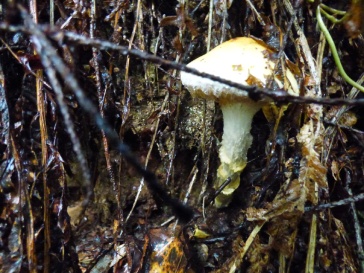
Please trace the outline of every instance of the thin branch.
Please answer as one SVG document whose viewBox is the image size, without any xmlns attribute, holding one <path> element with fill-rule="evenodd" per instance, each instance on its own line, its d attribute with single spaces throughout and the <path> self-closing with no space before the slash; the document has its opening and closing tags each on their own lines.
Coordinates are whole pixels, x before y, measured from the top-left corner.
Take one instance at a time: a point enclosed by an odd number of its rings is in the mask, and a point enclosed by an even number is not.
<svg viewBox="0 0 364 273">
<path fill-rule="evenodd" d="M 349 205 L 350 203 L 357 202 L 364 200 L 364 193 L 363 193 L 343 199 L 334 202 L 323 204 L 322 204 L 315 206 L 307 207 L 305 208 L 305 212 L 310 212 L 319 211 L 336 207 L 340 206 Z"/>
<path fill-rule="evenodd" d="M 204 73 L 186 66 L 186 65 L 167 60 L 140 50 L 134 49 L 129 49 L 125 46 L 121 46 L 107 41 L 96 39 L 91 39 L 68 31 L 61 32 L 55 28 L 36 26 L 47 33 L 61 44 L 65 43 L 66 41 L 97 48 L 101 50 L 110 50 L 117 51 L 123 55 L 130 55 L 157 64 L 187 72 L 195 75 L 213 80 L 236 88 L 248 93 L 251 99 L 256 100 L 264 100 L 283 104 L 287 103 L 306 104 L 333 105 L 364 106 L 364 99 L 352 99 L 336 98 L 338 99 L 324 98 L 300 97 L 287 94 L 284 90 L 273 90 L 266 88 L 259 88 L 255 86 L 248 86 L 233 82 L 208 73 Z M 22 26 L 12 26 L 5 23 L 0 23 L 0 30 L 4 30 L 12 32 L 16 32 L 21 31 L 30 34 L 32 30 Z"/>
</svg>

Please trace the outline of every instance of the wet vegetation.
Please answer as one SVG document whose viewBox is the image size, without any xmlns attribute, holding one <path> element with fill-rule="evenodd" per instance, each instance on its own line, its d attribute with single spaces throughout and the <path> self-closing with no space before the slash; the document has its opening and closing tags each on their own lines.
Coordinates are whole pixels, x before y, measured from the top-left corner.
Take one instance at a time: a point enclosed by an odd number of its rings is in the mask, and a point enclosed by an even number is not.
<svg viewBox="0 0 364 273">
<path fill-rule="evenodd" d="M 3 272 L 362 272 L 364 268 L 362 235 L 364 211 L 364 180 L 363 55 L 364 1 L 212 0 L 122 0 L 98 1 L 44 0 L 13 1 L 0 2 L 0 264 Z M 223 122 L 220 107 L 214 102 L 193 98 L 180 82 L 180 70 L 197 73 L 184 65 L 225 41 L 240 36 L 256 37 L 269 45 L 281 71 L 288 66 L 299 84 L 299 94 L 289 95 L 277 86 L 235 86 L 249 93 L 250 99 L 267 101 L 267 105 L 255 115 L 252 128 L 253 144 L 248 153 L 248 164 L 240 176 L 240 187 L 234 192 L 229 207 L 218 209 L 212 204 L 218 190 L 213 187 L 219 163 L 218 152 L 222 136 Z"/>
</svg>

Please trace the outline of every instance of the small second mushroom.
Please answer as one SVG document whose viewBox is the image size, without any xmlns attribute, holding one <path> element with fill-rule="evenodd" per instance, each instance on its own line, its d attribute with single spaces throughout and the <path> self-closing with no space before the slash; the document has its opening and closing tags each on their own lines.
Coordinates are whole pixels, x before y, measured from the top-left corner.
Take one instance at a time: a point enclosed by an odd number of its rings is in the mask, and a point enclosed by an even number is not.
<svg viewBox="0 0 364 273">
<path fill-rule="evenodd" d="M 219 151 L 220 165 L 217 172 L 217 178 L 215 184 L 215 189 L 219 188 L 229 177 L 231 181 L 215 199 L 215 207 L 221 207 L 227 206 L 231 201 L 232 193 L 236 190 L 240 183 L 240 175 L 247 163 L 247 153 L 252 143 L 252 137 L 250 133 L 252 121 L 254 116 L 263 106 L 263 102 L 255 102 L 249 98 L 247 92 L 230 87 L 230 86 L 185 72 L 181 72 L 181 80 L 183 84 L 190 92 L 193 97 L 217 100 L 223 113 L 223 119 L 224 125 L 221 146 Z M 250 85 L 252 84 L 265 87 L 271 79 L 282 89 L 284 84 L 275 75 L 275 62 L 273 58 L 274 52 L 266 45 L 262 41 L 246 37 L 239 37 L 228 41 L 218 46 L 206 54 L 189 63 L 187 66 L 196 70 L 220 77 L 227 80 L 245 85 Z M 286 68 L 290 80 L 289 89 L 298 89 L 292 73 Z"/>
</svg>

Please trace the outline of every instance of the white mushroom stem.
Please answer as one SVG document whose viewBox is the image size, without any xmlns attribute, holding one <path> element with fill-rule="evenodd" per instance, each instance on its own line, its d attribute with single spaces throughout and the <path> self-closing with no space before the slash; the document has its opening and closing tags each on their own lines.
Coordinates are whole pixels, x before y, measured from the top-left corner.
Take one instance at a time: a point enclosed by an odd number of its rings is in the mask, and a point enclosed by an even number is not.
<svg viewBox="0 0 364 273">
<path fill-rule="evenodd" d="M 222 103 L 220 104 L 223 115 L 224 128 L 220 150 L 219 149 L 220 165 L 217 174 L 217 179 L 215 183 L 215 189 L 219 188 L 229 177 L 231 181 L 215 199 L 215 207 L 222 207 L 229 203 L 233 193 L 240 184 L 240 175 L 247 163 L 247 153 L 252 143 L 252 137 L 250 133 L 252 121 L 255 114 L 261 107 L 261 105 L 248 99 L 242 102 L 235 101 L 237 102 Z"/>
</svg>

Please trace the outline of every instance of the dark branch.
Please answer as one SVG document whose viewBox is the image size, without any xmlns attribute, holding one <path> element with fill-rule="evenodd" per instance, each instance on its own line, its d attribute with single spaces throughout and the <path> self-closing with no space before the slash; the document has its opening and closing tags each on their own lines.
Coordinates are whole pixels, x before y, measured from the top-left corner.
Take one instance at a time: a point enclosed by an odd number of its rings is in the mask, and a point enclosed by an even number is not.
<svg viewBox="0 0 364 273">
<path fill-rule="evenodd" d="M 101 50 L 111 50 L 116 51 L 124 55 L 128 55 L 160 65 L 186 72 L 222 83 L 249 93 L 249 96 L 255 100 L 259 100 L 263 99 L 269 101 L 279 103 L 313 104 L 326 105 L 348 105 L 352 106 L 359 105 L 364 105 L 364 99 L 353 99 L 335 98 L 337 99 L 323 98 L 300 97 L 287 94 L 284 90 L 273 90 L 266 88 L 259 88 L 255 86 L 249 86 L 240 84 L 212 75 L 206 73 L 200 72 L 185 65 L 168 60 L 162 58 L 137 49 L 130 49 L 126 46 L 121 46 L 104 40 L 96 39 L 92 39 L 67 31 L 62 31 L 56 28 L 52 28 L 48 26 L 37 26 L 55 40 L 62 44 L 67 41 L 73 43 L 97 48 Z M 12 32 L 20 31 L 31 34 L 31 30 L 22 26 L 14 26 L 4 23 L 0 23 L 0 30 L 4 30 Z"/>
</svg>

